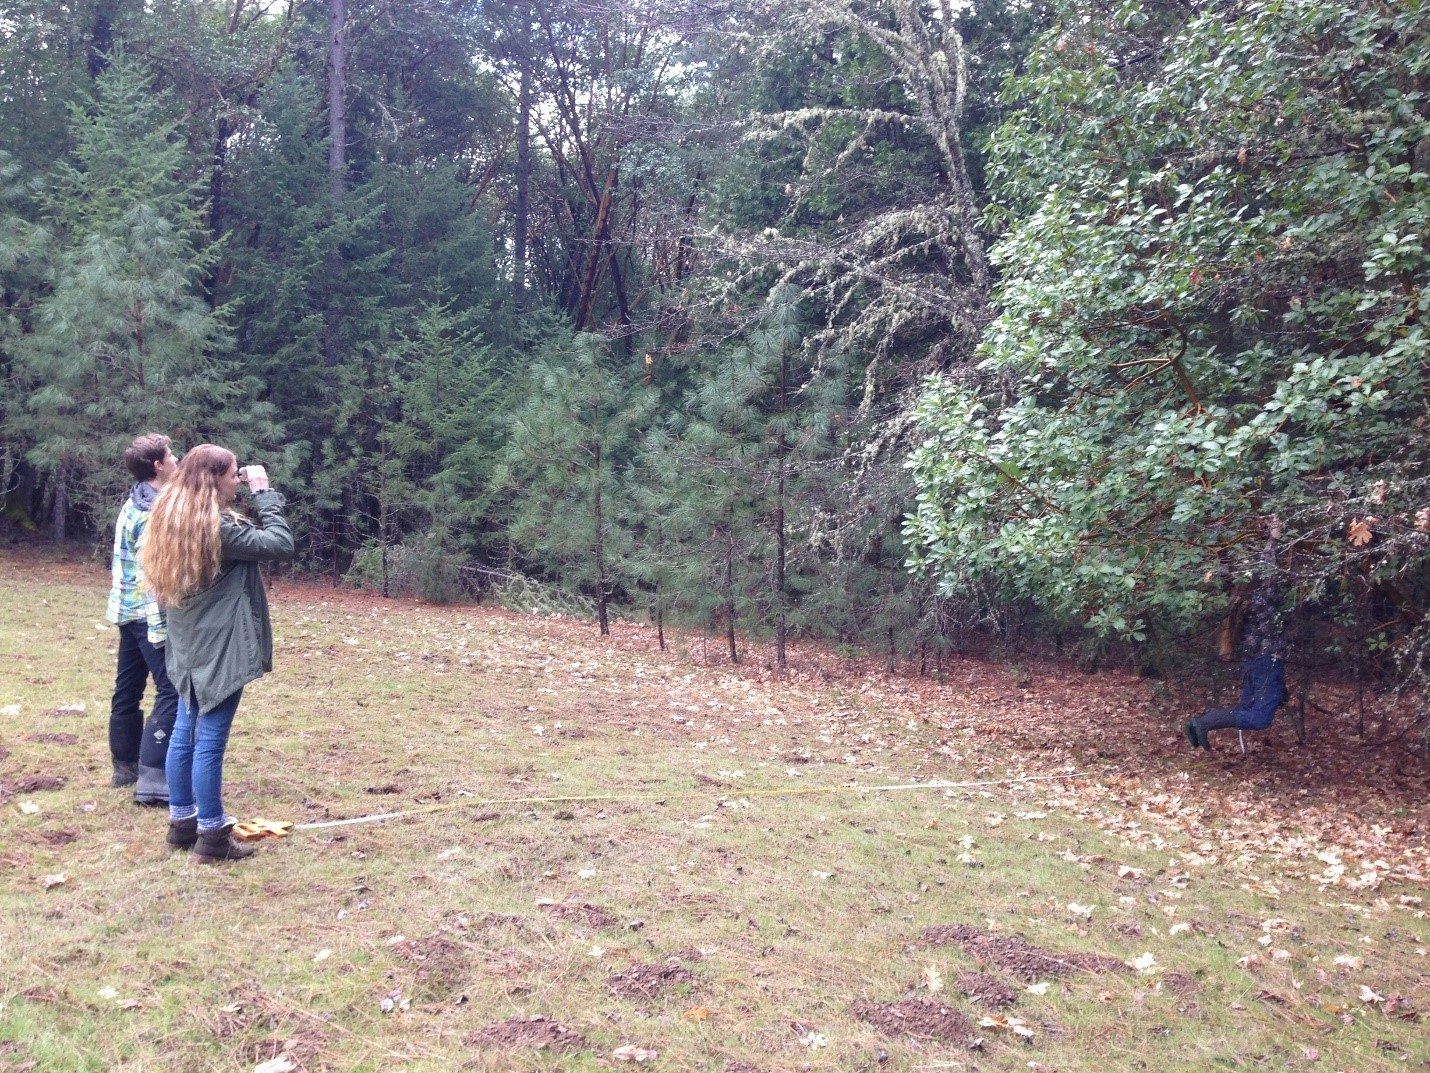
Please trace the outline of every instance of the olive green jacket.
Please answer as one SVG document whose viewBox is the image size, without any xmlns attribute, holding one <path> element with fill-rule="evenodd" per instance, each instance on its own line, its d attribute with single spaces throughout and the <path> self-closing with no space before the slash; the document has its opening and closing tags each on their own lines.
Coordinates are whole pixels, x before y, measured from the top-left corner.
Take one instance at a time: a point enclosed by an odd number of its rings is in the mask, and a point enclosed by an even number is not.
<svg viewBox="0 0 1430 1073">
<path fill-rule="evenodd" d="M 212 710 L 233 693 L 272 669 L 272 632 L 260 563 L 290 560 L 295 552 L 292 534 L 282 512 L 285 500 L 277 491 L 267 490 L 251 494 L 251 503 L 257 516 L 256 524 L 241 524 L 225 518 L 221 524 L 222 566 L 215 583 L 168 612 L 169 635 L 166 650 L 166 670 L 178 693 L 200 713 Z"/>
</svg>

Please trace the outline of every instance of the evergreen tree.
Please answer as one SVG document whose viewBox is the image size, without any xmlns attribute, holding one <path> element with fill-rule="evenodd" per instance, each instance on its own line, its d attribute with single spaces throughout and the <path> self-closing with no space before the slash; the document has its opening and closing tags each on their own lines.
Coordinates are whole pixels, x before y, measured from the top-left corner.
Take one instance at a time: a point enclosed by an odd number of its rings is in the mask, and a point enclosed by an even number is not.
<svg viewBox="0 0 1430 1073">
<path fill-rule="evenodd" d="M 205 236 L 198 198 L 184 178 L 184 153 L 172 99 L 154 92 L 139 64 L 120 56 L 98 77 L 93 114 L 74 112 L 72 128 L 75 152 L 53 170 L 42 203 L 56 236 L 50 292 L 36 308 L 33 331 L 17 345 L 17 372 L 29 392 L 26 404 L 10 424 L 29 440 L 28 459 L 50 478 L 53 527 L 63 537 L 71 505 L 93 513 L 118 476 L 113 462 L 129 437 L 144 429 L 165 430 L 180 444 L 234 430 L 264 416 L 244 403 L 248 386 L 239 381 L 225 356 L 229 345 L 222 314 L 204 302 L 199 284 L 217 254 Z"/>
<path fill-rule="evenodd" d="M 583 332 L 536 364 L 525 385 L 524 402 L 512 416 L 506 462 L 497 480 L 516 497 L 510 524 L 510 535 L 537 565 L 594 601 L 601 635 L 608 635 L 610 606 L 627 584 L 631 536 L 621 521 L 629 517 L 627 473 L 655 399 L 649 388 L 622 375 L 614 366 L 607 339 Z"/>
<path fill-rule="evenodd" d="M 35 528 L 26 493 L 34 482 L 24 457 L 31 443 L 21 433 L 16 417 L 22 412 L 26 394 L 16 372 L 13 355 L 16 347 L 22 345 L 31 310 L 47 279 L 43 256 L 48 236 L 45 230 L 24 217 L 32 202 L 19 182 L 20 165 L 0 151 L 0 516 L 24 527 Z"/>
<path fill-rule="evenodd" d="M 663 524 L 648 531 L 647 561 L 664 572 L 665 541 L 675 541 L 689 560 L 678 583 L 680 604 L 700 620 L 723 629 L 732 662 L 739 658 L 735 632 L 739 620 L 774 634 L 776 665 L 786 666 L 786 639 L 796 622 L 799 598 L 809 579 L 796 566 L 809 560 L 795 555 L 793 544 L 809 505 L 814 461 L 827 445 L 828 423 L 834 411 L 824 394 L 830 383 L 812 375 L 804 350 L 798 291 L 782 286 L 770 294 L 763 320 L 744 346 L 713 355 L 688 406 L 690 420 L 677 438 L 662 432 L 649 443 L 647 469 L 659 476 L 665 502 L 649 504 Z"/>
</svg>

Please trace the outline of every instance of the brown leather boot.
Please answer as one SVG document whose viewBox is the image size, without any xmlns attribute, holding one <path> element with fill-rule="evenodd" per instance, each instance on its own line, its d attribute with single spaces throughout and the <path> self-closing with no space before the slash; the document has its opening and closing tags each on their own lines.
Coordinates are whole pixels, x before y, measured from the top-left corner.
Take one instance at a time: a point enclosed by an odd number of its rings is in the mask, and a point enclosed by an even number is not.
<svg viewBox="0 0 1430 1073">
<path fill-rule="evenodd" d="M 190 818 L 185 820 L 170 821 L 166 842 L 171 848 L 185 850 L 192 849 L 198 838 L 197 818 Z M 221 829 L 224 834 L 231 832 L 233 828 L 233 823 L 228 823 Z"/>
<path fill-rule="evenodd" d="M 186 850 L 193 848 L 198 836 L 196 817 L 183 820 L 171 820 L 166 838 L 167 845 L 173 849 Z"/>
<path fill-rule="evenodd" d="M 209 864 L 247 859 L 255 853 L 253 848 L 233 840 L 231 836 L 231 825 L 212 831 L 198 831 L 196 840 L 193 847 L 193 853 L 201 863 Z"/>
</svg>

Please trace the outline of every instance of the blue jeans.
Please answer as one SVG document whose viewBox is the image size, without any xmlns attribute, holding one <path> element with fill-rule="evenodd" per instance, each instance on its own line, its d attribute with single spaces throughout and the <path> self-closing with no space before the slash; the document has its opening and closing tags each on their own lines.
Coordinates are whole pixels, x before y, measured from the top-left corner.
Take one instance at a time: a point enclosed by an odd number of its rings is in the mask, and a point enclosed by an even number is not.
<svg viewBox="0 0 1430 1073">
<path fill-rule="evenodd" d="M 199 827 L 216 828 L 222 825 L 225 815 L 222 803 L 222 776 L 224 756 L 233 719 L 242 695 L 241 688 L 208 712 L 196 713 L 188 698 L 180 697 L 177 717 L 167 756 L 166 771 L 171 811 L 183 811 L 197 805 Z"/>
<path fill-rule="evenodd" d="M 139 620 L 120 624 L 115 688 L 113 693 L 109 727 L 109 738 L 112 757 L 116 762 L 138 763 L 146 767 L 160 769 L 164 767 L 169 738 L 172 733 L 178 701 L 177 693 L 166 675 L 164 650 L 149 643 L 146 621 Z M 141 705 L 149 678 L 154 680 L 156 697 L 146 724 Z"/>
</svg>

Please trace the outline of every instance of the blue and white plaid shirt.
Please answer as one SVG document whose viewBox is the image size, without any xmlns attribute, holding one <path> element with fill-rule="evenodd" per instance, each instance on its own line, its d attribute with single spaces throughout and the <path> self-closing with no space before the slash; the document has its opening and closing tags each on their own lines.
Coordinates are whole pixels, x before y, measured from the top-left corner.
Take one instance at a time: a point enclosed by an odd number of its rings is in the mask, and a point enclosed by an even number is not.
<svg viewBox="0 0 1430 1073">
<path fill-rule="evenodd" d="M 137 621 L 147 621 L 149 642 L 157 646 L 163 645 L 167 639 L 167 626 L 164 614 L 149 596 L 144 586 L 137 559 L 151 512 L 139 509 L 132 496 L 125 500 L 116 522 L 112 561 L 112 583 L 106 613 L 106 620 L 115 625 Z"/>
</svg>

